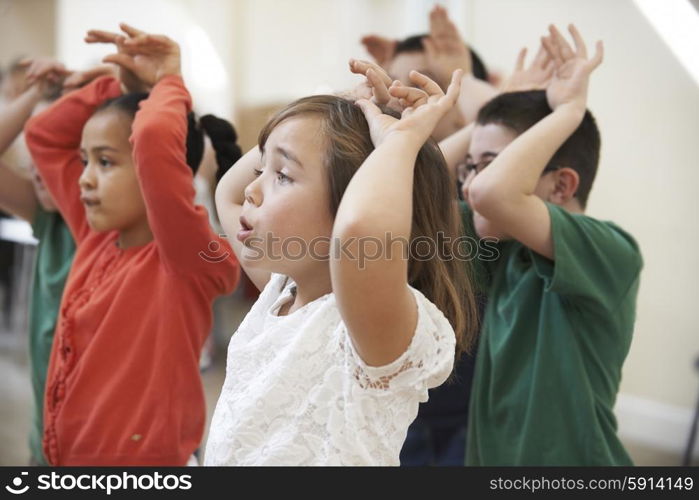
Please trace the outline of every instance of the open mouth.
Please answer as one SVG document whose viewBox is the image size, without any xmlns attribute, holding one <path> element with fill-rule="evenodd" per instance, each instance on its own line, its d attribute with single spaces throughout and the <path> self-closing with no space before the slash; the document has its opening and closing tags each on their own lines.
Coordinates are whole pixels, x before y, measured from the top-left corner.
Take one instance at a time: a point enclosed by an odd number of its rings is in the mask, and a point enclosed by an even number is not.
<svg viewBox="0 0 699 500">
<path fill-rule="evenodd" d="M 245 218 L 241 216 L 239 221 L 241 228 L 236 236 L 238 240 L 244 243 L 249 237 L 252 233 L 253 227 L 249 224 Z"/>
<path fill-rule="evenodd" d="M 244 217 L 241 217 L 240 220 L 241 229 L 244 231 L 250 231 L 253 229 L 251 225 L 248 223 Z"/>
<path fill-rule="evenodd" d="M 100 205 L 100 201 L 96 198 L 85 196 L 81 196 L 81 201 L 86 207 L 91 208 Z"/>
</svg>

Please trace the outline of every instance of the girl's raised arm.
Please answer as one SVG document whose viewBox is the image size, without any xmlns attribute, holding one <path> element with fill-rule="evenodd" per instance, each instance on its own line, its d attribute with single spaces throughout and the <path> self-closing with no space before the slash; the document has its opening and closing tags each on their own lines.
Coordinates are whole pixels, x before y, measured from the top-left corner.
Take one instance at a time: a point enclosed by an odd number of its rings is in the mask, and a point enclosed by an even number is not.
<svg viewBox="0 0 699 500">
<path fill-rule="evenodd" d="M 104 61 L 119 64 L 122 81 L 126 76 L 135 82 L 152 89 L 148 98 L 142 102 L 133 122 L 131 139 L 134 163 L 147 211 L 148 221 L 163 262 L 173 273 L 205 277 L 212 281 L 220 293 L 229 293 L 237 283 L 238 265 L 227 242 L 212 231 L 206 211 L 203 207 L 195 205 L 192 169 L 186 163 L 187 116 L 192 106 L 191 98 L 183 82 L 180 71 L 180 53 L 178 44 L 165 36 L 148 34 L 122 23 L 121 28 L 129 37 L 92 31 L 88 33 L 88 41 L 114 43 L 119 49 L 118 53 L 107 56 Z"/>
<path fill-rule="evenodd" d="M 393 86 L 388 91 L 407 106 L 400 120 L 381 113 L 380 109 L 368 100 L 357 101 L 368 121 L 373 143 L 376 147 L 352 178 L 340 203 L 333 229 L 330 258 L 332 284 L 341 314 L 359 354 L 367 364 L 375 366 L 385 365 L 398 358 L 409 346 L 417 324 L 417 306 L 408 285 L 408 254 L 411 232 L 414 167 L 418 153 L 439 120 L 455 103 L 458 97 L 462 71 L 455 71 L 446 96 L 435 82 L 414 70 L 410 77 L 420 88 Z"/>
<path fill-rule="evenodd" d="M 47 109 L 29 120 L 25 129 L 26 141 L 34 162 L 48 190 L 51 194 L 60 212 L 70 229 L 77 244 L 90 232 L 83 205 L 80 199 L 80 189 L 78 184 L 83 168 L 79 150 L 84 126 L 99 105 L 106 100 L 121 95 L 119 80 L 109 77 L 102 77 L 78 90 L 68 93 Z"/>
<path fill-rule="evenodd" d="M 240 219 L 245 199 L 245 189 L 255 178 L 255 171 L 261 167 L 261 154 L 258 146 L 255 146 L 236 162 L 221 179 L 216 189 L 215 200 L 219 219 L 230 243 L 244 271 L 259 290 L 263 289 L 271 277 L 271 272 L 248 267 L 242 258 L 243 244 L 235 237 L 241 228 Z"/>
</svg>

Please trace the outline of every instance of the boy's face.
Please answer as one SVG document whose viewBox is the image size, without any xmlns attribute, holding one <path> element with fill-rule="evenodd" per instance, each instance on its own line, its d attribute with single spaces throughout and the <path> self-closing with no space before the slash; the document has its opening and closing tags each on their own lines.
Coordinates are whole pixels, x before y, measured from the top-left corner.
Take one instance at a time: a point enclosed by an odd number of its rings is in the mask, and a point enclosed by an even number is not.
<svg viewBox="0 0 699 500">
<path fill-rule="evenodd" d="M 465 163 L 458 166 L 459 170 L 467 169 L 467 173 L 462 186 L 462 193 L 464 201 L 471 205 L 469 198 L 469 186 L 474 177 L 489 165 L 518 135 L 515 131 L 505 126 L 493 123 L 483 125 L 477 124 L 473 130 L 469 151 Z M 534 194 L 543 200 L 548 202 L 555 185 L 551 171 L 539 178 Z"/>
<path fill-rule="evenodd" d="M 409 77 L 410 71 L 415 70 L 423 74 L 436 81 L 435 77 L 429 69 L 428 62 L 424 52 L 418 51 L 404 52 L 398 54 L 390 61 L 386 65 L 387 74 L 394 80 L 398 80 L 403 84 L 407 86 L 414 86 Z M 438 123 L 433 132 L 432 136 L 436 141 L 440 141 L 459 130 L 465 126 L 465 122 L 457 106 L 454 106 Z"/>
<path fill-rule="evenodd" d="M 111 110 L 106 110 L 95 115 L 87 122 L 83 130 L 81 154 L 85 166 L 79 181 L 81 196 L 86 212 L 87 221 L 92 229 L 98 231 L 115 230 L 122 231 L 147 223 L 146 210 L 132 159 L 132 150 L 129 140 L 131 121 L 129 117 L 122 112 Z"/>
</svg>

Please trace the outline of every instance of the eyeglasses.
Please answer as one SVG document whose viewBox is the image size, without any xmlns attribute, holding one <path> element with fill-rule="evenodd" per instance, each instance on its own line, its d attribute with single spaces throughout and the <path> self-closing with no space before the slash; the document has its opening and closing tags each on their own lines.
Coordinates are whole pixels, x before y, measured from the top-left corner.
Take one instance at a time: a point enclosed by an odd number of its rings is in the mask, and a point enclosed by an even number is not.
<svg viewBox="0 0 699 500">
<path fill-rule="evenodd" d="M 460 184 L 463 184 L 471 173 L 475 171 L 476 175 L 483 171 L 487 167 L 488 167 L 497 156 L 495 155 L 475 163 L 466 161 L 461 163 L 457 166 L 457 179 Z M 549 172 L 557 170 L 561 167 L 560 166 L 548 164 L 542 172 L 542 175 Z"/>
</svg>

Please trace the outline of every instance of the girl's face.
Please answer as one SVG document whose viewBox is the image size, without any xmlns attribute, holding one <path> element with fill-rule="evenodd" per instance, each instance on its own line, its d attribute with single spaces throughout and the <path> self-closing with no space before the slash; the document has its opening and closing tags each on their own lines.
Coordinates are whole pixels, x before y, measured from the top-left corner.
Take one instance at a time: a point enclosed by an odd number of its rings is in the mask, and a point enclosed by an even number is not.
<svg viewBox="0 0 699 500">
<path fill-rule="evenodd" d="M 320 126 L 320 119 L 313 115 L 303 115 L 285 119 L 271 132 L 265 144 L 261 170 L 257 171 L 257 178 L 245 189 L 245 200 L 241 220 L 245 248 L 242 257 L 246 265 L 292 276 L 309 273 L 326 266 L 333 221 L 329 207 L 329 193 L 326 168 L 323 163 L 326 146 Z"/>
<path fill-rule="evenodd" d="M 132 160 L 132 151 L 129 139 L 131 120 L 126 114 L 116 110 L 105 110 L 93 116 L 86 124 L 83 130 L 81 149 L 82 160 L 85 166 L 79 181 L 81 200 L 84 204 L 88 223 L 93 230 L 98 231 L 117 230 L 121 232 L 130 230 L 147 223 L 146 209 Z"/>
</svg>

